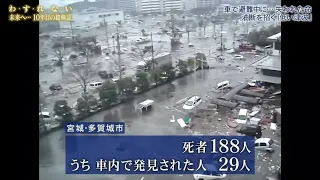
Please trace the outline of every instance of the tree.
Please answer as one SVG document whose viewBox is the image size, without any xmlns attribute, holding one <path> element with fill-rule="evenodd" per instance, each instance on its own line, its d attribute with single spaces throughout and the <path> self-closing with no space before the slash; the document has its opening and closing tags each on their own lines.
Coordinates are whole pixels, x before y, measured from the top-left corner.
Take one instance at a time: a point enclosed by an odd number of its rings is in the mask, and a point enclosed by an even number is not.
<svg viewBox="0 0 320 180">
<path fill-rule="evenodd" d="M 155 84 L 157 85 L 162 83 L 161 80 L 162 80 L 161 77 L 161 73 L 163 73 L 159 70 L 156 70 L 151 72 L 151 77 Z"/>
<path fill-rule="evenodd" d="M 141 32 L 144 37 L 145 35 L 145 29 L 142 29 Z"/>
<path fill-rule="evenodd" d="M 267 41 L 267 39 L 268 37 L 278 33 L 281 32 L 281 26 L 270 26 L 267 28 L 263 28 L 259 31 L 255 30 L 251 31 L 248 35 L 248 41 L 251 43 L 255 45 L 262 46 L 266 46 L 271 44 L 271 42 Z"/>
<path fill-rule="evenodd" d="M 145 91 L 149 89 L 150 85 L 148 80 L 148 76 L 147 73 L 143 72 L 140 72 L 136 74 L 137 81 L 137 85 L 141 91 Z"/>
<path fill-rule="evenodd" d="M 92 94 L 88 94 L 90 95 L 87 95 L 77 99 L 77 104 L 76 108 L 79 113 L 83 115 L 87 115 L 90 111 L 91 110 L 96 110 L 99 104 L 99 103 L 96 97 L 95 98 Z"/>
<path fill-rule="evenodd" d="M 68 102 L 65 100 L 60 100 L 56 101 L 54 105 L 54 109 L 55 115 L 59 116 L 61 119 L 61 123 L 67 122 L 68 121 L 72 121 L 73 119 L 72 115 L 73 117 L 71 110 L 72 112 L 72 108 L 69 105 L 68 107 Z"/>
<path fill-rule="evenodd" d="M 107 80 L 99 89 L 99 96 L 103 106 L 106 107 L 108 107 L 114 103 L 116 103 L 118 101 L 117 90 L 116 84 L 111 82 Z"/>
<path fill-rule="evenodd" d="M 145 59 L 151 57 L 152 59 L 152 45 L 150 46 L 145 46 L 142 50 L 141 46 L 140 46 L 136 44 L 134 48 L 131 50 L 133 50 L 130 56 L 137 58 L 141 61 L 145 61 Z M 155 57 L 163 52 L 162 51 L 164 45 L 162 43 L 159 48 L 155 49 L 154 47 L 153 50 L 153 57 Z M 149 71 L 153 65 L 153 63 L 157 64 L 157 62 L 155 61 L 150 60 L 146 62 L 148 69 Z"/>
<path fill-rule="evenodd" d="M 69 70 L 67 74 L 69 78 L 68 78 L 69 80 L 74 81 L 80 85 L 83 91 L 83 94 L 86 95 L 87 93 L 87 87 L 91 80 L 96 74 L 96 73 L 99 68 L 97 67 L 94 68 L 90 63 L 82 64 L 80 65 L 75 63 L 71 61 L 70 62 Z"/>
<path fill-rule="evenodd" d="M 125 101 L 133 98 L 133 93 L 135 89 L 136 86 L 133 80 L 129 77 L 126 77 L 122 79 L 117 81 L 117 83 L 118 89 L 121 94 L 121 97 L 120 97 L 122 101 Z"/>
<path fill-rule="evenodd" d="M 60 44 L 55 44 L 53 47 L 53 54 L 57 59 L 57 63 L 56 61 L 55 65 L 60 68 L 62 76 L 64 76 L 64 72 L 63 65 L 64 65 L 63 61 L 65 53 L 65 49 L 64 45 Z"/>
<path fill-rule="evenodd" d="M 188 73 L 188 63 L 187 62 L 182 60 L 178 60 L 178 62 L 177 66 L 179 69 L 179 75 L 184 75 Z"/>
</svg>

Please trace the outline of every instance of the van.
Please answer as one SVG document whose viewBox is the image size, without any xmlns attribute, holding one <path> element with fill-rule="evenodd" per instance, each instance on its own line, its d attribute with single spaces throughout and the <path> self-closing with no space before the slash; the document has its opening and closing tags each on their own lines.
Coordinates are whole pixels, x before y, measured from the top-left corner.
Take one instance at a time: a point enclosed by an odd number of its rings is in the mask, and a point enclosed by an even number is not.
<svg viewBox="0 0 320 180">
<path fill-rule="evenodd" d="M 235 121 L 240 124 L 247 124 L 248 114 L 248 110 L 246 109 L 240 109 L 240 110 Z"/>
<path fill-rule="evenodd" d="M 100 82 L 93 82 L 89 84 L 89 87 L 92 88 L 96 88 L 101 86 L 103 84 Z"/>
<path fill-rule="evenodd" d="M 261 130 L 261 126 L 251 125 L 247 126 L 243 126 L 237 130 L 238 133 L 243 134 L 248 136 L 252 136 L 257 138 L 261 138 L 262 134 Z"/>
<path fill-rule="evenodd" d="M 230 84 L 230 82 L 228 81 L 225 81 L 218 83 L 217 88 L 219 90 L 223 89 L 227 89 L 231 87 Z"/>
</svg>

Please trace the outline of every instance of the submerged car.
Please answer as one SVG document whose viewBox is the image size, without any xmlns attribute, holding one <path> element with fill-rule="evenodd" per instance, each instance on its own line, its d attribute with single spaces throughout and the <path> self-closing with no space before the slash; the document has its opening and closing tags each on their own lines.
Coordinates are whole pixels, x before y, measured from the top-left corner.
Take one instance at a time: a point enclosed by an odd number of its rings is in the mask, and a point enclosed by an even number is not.
<svg viewBox="0 0 320 180">
<path fill-rule="evenodd" d="M 244 60 L 245 58 L 241 55 L 235 55 L 234 58 L 238 60 Z"/>
<path fill-rule="evenodd" d="M 221 179 L 226 177 L 226 174 L 224 174 L 220 173 L 216 167 L 217 166 L 215 166 L 211 164 L 204 164 L 204 168 L 207 170 L 200 172 L 196 172 L 198 173 L 193 174 L 194 179 L 197 180 L 208 180 Z"/>
<path fill-rule="evenodd" d="M 237 130 L 238 133 L 243 134 L 248 136 L 252 136 L 257 138 L 261 138 L 262 134 L 261 130 L 261 126 L 253 125 L 245 126 L 247 125 L 243 126 Z"/>
<path fill-rule="evenodd" d="M 184 105 L 183 104 L 183 109 L 187 110 L 191 110 L 197 106 L 202 102 L 201 98 L 198 96 L 194 96 L 192 97 L 186 101 Z"/>
</svg>

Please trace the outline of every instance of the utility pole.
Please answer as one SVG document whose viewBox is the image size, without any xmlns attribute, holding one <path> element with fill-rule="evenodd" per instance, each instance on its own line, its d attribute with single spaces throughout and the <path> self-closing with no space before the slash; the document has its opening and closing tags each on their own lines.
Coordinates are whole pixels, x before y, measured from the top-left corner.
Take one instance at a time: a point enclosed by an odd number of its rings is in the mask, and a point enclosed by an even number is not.
<svg viewBox="0 0 320 180">
<path fill-rule="evenodd" d="M 120 37 L 119 33 L 119 29 L 117 25 L 116 31 L 117 31 L 116 35 L 118 36 L 116 36 L 117 40 L 116 38 L 117 42 L 117 47 L 118 61 L 119 75 L 119 79 L 122 79 L 122 75 L 121 62 L 121 56 L 120 47 L 120 43 L 119 39 Z"/>
<path fill-rule="evenodd" d="M 154 55 L 154 51 L 153 38 L 152 31 L 151 33 L 151 49 L 152 59 L 152 63 L 153 71 L 155 68 Z"/>
<path fill-rule="evenodd" d="M 72 40 L 75 41 L 74 36 L 73 28 L 72 23 L 72 21 L 70 21 L 70 26 L 71 32 Z"/>
<path fill-rule="evenodd" d="M 223 44 L 222 39 L 223 41 L 223 32 L 222 34 L 223 28 L 223 23 L 221 23 L 221 32 L 220 30 L 221 37 L 220 41 L 222 42 L 220 42 L 221 48 L 221 56 L 223 52 Z"/>
<path fill-rule="evenodd" d="M 108 50 L 109 52 L 109 47 L 108 34 L 108 24 L 105 20 L 105 17 L 103 17 L 105 30 L 106 38 Z"/>
</svg>

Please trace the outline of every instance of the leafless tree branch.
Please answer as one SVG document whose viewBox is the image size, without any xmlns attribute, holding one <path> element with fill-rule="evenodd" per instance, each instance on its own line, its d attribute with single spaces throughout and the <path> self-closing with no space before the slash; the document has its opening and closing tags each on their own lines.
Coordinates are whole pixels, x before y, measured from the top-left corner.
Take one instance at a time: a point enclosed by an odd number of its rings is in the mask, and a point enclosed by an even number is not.
<svg viewBox="0 0 320 180">
<path fill-rule="evenodd" d="M 72 61 L 70 61 L 70 64 L 68 68 L 68 72 L 66 73 L 70 78 L 69 80 L 77 82 L 82 88 L 84 93 L 88 92 L 87 91 L 87 85 L 91 82 L 92 78 L 96 75 L 96 73 L 99 68 L 97 65 L 97 67 L 93 67 L 88 61 L 86 64 L 80 64 L 82 65 L 76 64 Z"/>
</svg>

